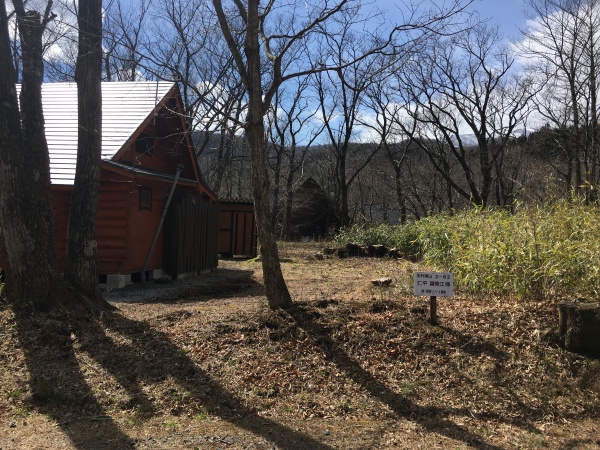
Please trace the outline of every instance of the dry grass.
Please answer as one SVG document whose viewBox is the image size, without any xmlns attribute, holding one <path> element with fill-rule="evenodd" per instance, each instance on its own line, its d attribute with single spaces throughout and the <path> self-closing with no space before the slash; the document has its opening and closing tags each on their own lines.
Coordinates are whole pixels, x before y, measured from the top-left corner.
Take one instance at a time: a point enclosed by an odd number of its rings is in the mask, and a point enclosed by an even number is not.
<svg viewBox="0 0 600 450">
<path fill-rule="evenodd" d="M 219 271 L 205 276 L 205 288 L 149 303 L 120 303 L 120 314 L 96 320 L 17 317 L 8 309 L 0 311 L 0 448 L 151 449 L 244 449 L 423 448 L 600 448 L 600 361 L 564 352 L 553 343 L 551 330 L 556 325 L 556 309 L 552 303 L 523 303 L 466 298 L 439 299 L 440 327 L 426 324 L 426 300 L 412 297 L 412 264 L 393 260 L 339 259 L 314 260 L 315 245 L 285 245 L 281 251 L 285 276 L 298 307 L 288 312 L 270 312 L 263 297 L 259 264 L 240 261 L 222 261 Z M 395 280 L 390 288 L 371 287 L 370 279 L 386 276 Z"/>
</svg>

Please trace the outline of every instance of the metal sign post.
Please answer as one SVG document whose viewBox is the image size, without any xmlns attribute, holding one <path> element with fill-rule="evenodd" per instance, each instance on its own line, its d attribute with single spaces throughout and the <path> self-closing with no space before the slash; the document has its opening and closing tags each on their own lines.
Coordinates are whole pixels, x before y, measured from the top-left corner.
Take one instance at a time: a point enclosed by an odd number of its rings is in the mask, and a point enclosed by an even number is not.
<svg viewBox="0 0 600 450">
<path fill-rule="evenodd" d="M 430 324 L 434 325 L 438 324 L 437 315 L 437 297 L 449 297 L 453 296 L 453 273 L 437 272 L 414 272 L 414 295 L 419 296 L 430 296 L 430 309 L 429 320 Z"/>
</svg>

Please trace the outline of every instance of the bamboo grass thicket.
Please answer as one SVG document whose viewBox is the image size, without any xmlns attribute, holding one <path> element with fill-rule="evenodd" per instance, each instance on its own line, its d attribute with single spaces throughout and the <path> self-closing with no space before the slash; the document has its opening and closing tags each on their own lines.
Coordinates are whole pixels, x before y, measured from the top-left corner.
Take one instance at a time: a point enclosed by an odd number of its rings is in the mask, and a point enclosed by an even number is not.
<svg viewBox="0 0 600 450">
<path fill-rule="evenodd" d="M 582 298 L 598 300 L 600 288 L 600 208 L 575 201 L 561 201 L 540 206 L 517 206 L 515 214 L 499 209 L 473 209 L 451 215 L 434 215 L 406 225 L 355 226 L 341 230 L 335 238 L 336 243 L 382 244 L 397 248 L 406 259 L 418 259 L 428 269 L 451 271 L 455 273 L 455 285 L 458 293 L 513 297 L 523 299 Z"/>
</svg>

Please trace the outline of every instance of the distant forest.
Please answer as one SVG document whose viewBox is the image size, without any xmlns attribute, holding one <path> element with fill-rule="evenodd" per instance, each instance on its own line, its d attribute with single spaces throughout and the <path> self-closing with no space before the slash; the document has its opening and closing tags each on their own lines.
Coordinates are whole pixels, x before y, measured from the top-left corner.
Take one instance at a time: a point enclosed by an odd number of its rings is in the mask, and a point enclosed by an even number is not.
<svg viewBox="0 0 600 450">
<path fill-rule="evenodd" d="M 406 140 L 383 145 L 376 143 L 350 143 L 348 147 L 348 171 L 358 173 L 349 190 L 348 201 L 349 223 L 400 223 L 421 218 L 431 214 L 460 210 L 475 205 L 464 193 L 469 191 L 469 184 L 461 175 L 462 166 L 457 162 L 445 166 L 448 172 L 441 172 L 423 147 L 429 148 L 437 144 L 433 140 L 419 141 Z M 495 176 L 485 206 L 513 209 L 517 203 L 538 204 L 546 201 L 569 197 L 576 191 L 568 181 L 570 164 L 568 152 L 570 130 L 557 130 L 546 126 L 536 131 L 509 139 L 503 148 L 502 176 Z M 329 197 L 332 216 L 339 219 L 341 213 L 340 198 L 335 176 L 336 167 L 335 154 L 329 145 L 298 146 L 295 150 L 300 159 L 293 178 L 289 178 L 289 162 L 292 148 L 275 146 L 271 141 L 268 147 L 273 198 L 273 219 L 280 233 L 284 234 L 286 218 L 286 206 L 290 201 L 296 208 L 301 207 L 302 199 L 295 199 L 294 194 L 306 179 L 313 178 Z M 241 135 L 222 139 L 214 136 L 199 157 L 203 178 L 224 199 L 252 200 L 249 149 Z M 469 168 L 478 164 L 479 150 L 472 136 L 465 136 L 465 161 Z M 591 200 L 596 198 L 592 186 L 583 186 L 577 190 Z M 482 178 L 474 174 L 473 181 L 477 186 L 482 184 Z"/>
</svg>

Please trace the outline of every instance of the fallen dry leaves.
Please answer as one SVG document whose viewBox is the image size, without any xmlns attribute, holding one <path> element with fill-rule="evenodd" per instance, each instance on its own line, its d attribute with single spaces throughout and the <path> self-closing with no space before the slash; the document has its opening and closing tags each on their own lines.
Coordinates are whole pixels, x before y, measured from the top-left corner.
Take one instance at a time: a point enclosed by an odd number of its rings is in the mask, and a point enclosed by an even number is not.
<svg viewBox="0 0 600 450">
<path fill-rule="evenodd" d="M 242 261 L 221 261 L 221 268 L 192 289 L 148 302 L 119 303 L 120 314 L 93 320 L 78 318 L 66 320 L 17 317 L 6 307 L 0 314 L 0 419 L 0 448 L 359 448 L 523 448 L 600 448 L 600 361 L 563 351 L 553 340 L 558 315 L 554 304 L 456 297 L 439 301 L 440 326 L 430 326 L 426 321 L 427 301 L 411 295 L 413 264 L 395 260 L 313 259 L 316 246 L 287 244 L 282 250 L 284 272 L 297 306 L 289 311 L 269 311 L 262 292 L 259 264 Z M 392 277 L 392 286 L 372 286 L 371 278 Z"/>
</svg>

